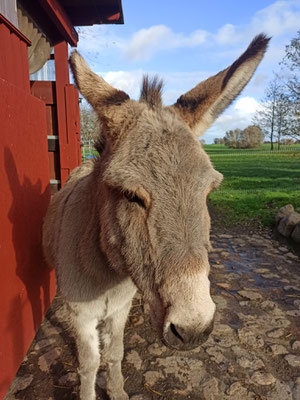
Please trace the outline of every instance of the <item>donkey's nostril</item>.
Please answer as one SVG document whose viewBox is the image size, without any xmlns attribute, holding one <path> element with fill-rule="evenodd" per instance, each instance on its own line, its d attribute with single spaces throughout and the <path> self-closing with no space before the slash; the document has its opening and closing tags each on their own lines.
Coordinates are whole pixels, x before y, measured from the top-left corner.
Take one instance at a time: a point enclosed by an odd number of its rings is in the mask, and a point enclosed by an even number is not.
<svg viewBox="0 0 300 400">
<path fill-rule="evenodd" d="M 175 325 L 171 323 L 170 325 L 170 329 L 174 336 L 178 338 L 183 344 L 184 342 L 184 341 L 183 337 L 179 334 L 175 327 Z"/>
</svg>

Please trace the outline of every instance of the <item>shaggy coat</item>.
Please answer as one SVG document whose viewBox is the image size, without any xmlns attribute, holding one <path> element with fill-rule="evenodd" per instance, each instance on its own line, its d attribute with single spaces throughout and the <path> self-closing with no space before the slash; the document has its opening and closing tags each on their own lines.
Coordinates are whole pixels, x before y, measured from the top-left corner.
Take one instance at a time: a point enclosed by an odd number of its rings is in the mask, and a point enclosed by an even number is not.
<svg viewBox="0 0 300 400">
<path fill-rule="evenodd" d="M 73 171 L 64 187 L 53 197 L 44 222 L 43 239 L 46 261 L 56 269 L 58 290 L 65 301 L 70 321 L 76 336 L 81 381 L 80 400 L 96 400 L 95 381 L 100 359 L 107 364 L 107 390 L 111 400 L 128 400 L 128 395 L 124 392 L 121 365 L 123 354 L 123 331 L 133 296 L 138 288 L 150 306 L 152 322 L 159 336 L 169 347 L 185 350 L 194 348 L 205 341 L 212 329 L 215 309 L 210 293 L 208 253 L 210 246 L 209 242 L 210 220 L 206 203 L 208 194 L 222 182 L 222 175 L 215 170 L 197 138 L 237 96 L 250 79 L 264 55 L 269 39 L 260 34 L 251 43 L 247 50 L 230 67 L 201 83 L 178 99 L 174 106 L 164 107 L 161 100 L 162 82 L 145 77 L 139 102 L 131 100 L 127 94 L 112 87 L 100 77 L 92 72 L 84 60 L 76 51 L 71 54 L 70 63 L 78 89 L 96 111 L 101 123 L 102 137 L 97 146 L 103 153 L 94 161 L 88 161 Z"/>
</svg>

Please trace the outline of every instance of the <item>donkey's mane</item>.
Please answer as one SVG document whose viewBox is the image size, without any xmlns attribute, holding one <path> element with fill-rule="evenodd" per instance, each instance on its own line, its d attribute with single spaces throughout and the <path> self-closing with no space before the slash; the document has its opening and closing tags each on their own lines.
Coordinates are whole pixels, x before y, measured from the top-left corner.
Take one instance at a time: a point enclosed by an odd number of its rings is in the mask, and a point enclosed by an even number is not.
<svg viewBox="0 0 300 400">
<path fill-rule="evenodd" d="M 150 77 L 148 75 L 144 75 L 143 78 L 141 90 L 140 97 L 139 101 L 147 104 L 151 109 L 162 107 L 162 100 L 163 80 L 157 75 Z M 103 126 L 94 144 L 94 147 L 100 155 L 103 151 L 105 146 L 105 136 L 102 131 Z"/>
<path fill-rule="evenodd" d="M 162 103 L 162 98 L 161 98 L 163 86 L 163 80 L 161 79 L 156 75 L 151 78 L 147 75 L 144 75 L 141 90 L 140 98 L 140 102 L 142 102 L 146 103 L 152 108 L 154 108 L 161 107 Z"/>
</svg>

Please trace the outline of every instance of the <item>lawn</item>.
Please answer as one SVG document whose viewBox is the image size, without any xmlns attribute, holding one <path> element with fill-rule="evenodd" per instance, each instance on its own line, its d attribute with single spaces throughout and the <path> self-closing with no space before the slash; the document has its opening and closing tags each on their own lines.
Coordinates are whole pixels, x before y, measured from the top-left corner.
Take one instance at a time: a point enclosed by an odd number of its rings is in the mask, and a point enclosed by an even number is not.
<svg viewBox="0 0 300 400">
<path fill-rule="evenodd" d="M 270 145 L 263 145 L 260 149 L 252 150 L 239 150 L 229 149 L 222 145 L 205 145 L 204 147 L 216 169 L 224 175 L 224 180 L 219 190 L 210 194 L 210 202 L 222 217 L 226 224 L 246 223 L 272 225 L 277 210 L 282 206 L 290 203 L 300 211 L 300 145 L 282 147 L 281 151 L 269 152 Z"/>
</svg>

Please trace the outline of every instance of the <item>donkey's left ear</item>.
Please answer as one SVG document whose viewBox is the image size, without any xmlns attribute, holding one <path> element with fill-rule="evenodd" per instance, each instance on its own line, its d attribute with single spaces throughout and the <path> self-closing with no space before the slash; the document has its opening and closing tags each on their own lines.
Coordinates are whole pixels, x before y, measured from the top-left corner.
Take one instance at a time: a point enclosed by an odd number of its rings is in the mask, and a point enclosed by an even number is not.
<svg viewBox="0 0 300 400">
<path fill-rule="evenodd" d="M 176 111 L 198 136 L 202 134 L 212 123 L 225 108 L 234 100 L 249 81 L 263 57 L 268 45 L 270 39 L 262 33 L 254 38 L 247 49 L 231 66 L 215 75 L 200 83 L 190 91 L 180 97 L 175 104 L 171 107 Z"/>
<path fill-rule="evenodd" d="M 128 125 L 129 116 L 128 106 L 130 99 L 126 93 L 111 86 L 101 77 L 93 72 L 80 54 L 76 50 L 71 53 L 69 61 L 76 85 L 78 89 L 85 98 L 91 105 L 97 113 L 98 117 L 102 124 L 102 131 L 108 136 L 115 138 L 119 136 L 122 130 L 124 130 L 124 120 L 127 120 L 127 127 Z"/>
</svg>

